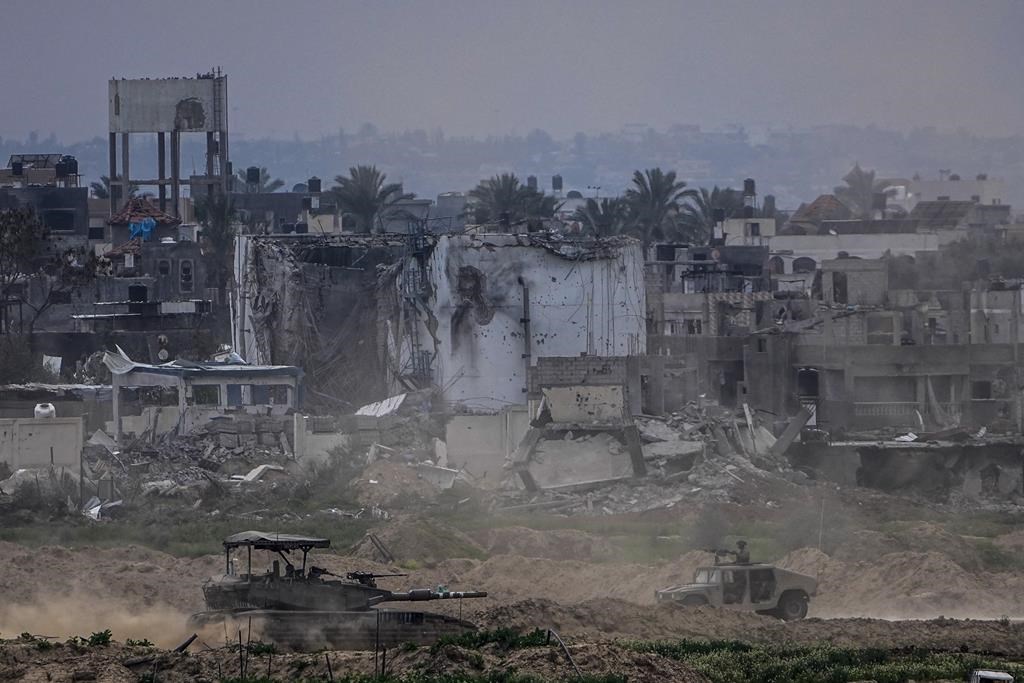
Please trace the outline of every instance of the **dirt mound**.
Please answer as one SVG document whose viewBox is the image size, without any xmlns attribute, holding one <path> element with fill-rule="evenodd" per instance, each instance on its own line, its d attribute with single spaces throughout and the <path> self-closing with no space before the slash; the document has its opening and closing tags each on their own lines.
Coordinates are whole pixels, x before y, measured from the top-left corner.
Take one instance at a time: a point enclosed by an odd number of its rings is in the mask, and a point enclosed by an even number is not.
<svg viewBox="0 0 1024 683">
<path fill-rule="evenodd" d="M 545 600 L 526 600 L 481 611 L 473 617 L 483 627 L 510 626 L 524 631 L 534 628 L 553 628 L 565 637 L 588 639 L 608 638 L 734 640 L 757 643 L 790 643 L 806 645 L 829 643 L 852 647 L 904 648 L 915 647 L 954 651 L 991 652 L 1018 657 L 1024 650 L 1024 624 L 1011 622 L 943 619 L 900 621 L 860 618 L 824 619 L 814 618 L 796 622 L 783 622 L 773 618 L 713 608 L 685 608 L 677 606 L 644 607 L 620 600 L 593 600 L 571 606 Z"/>
<path fill-rule="evenodd" d="M 474 534 L 489 554 L 516 555 L 526 557 L 562 560 L 606 561 L 616 555 L 616 547 L 612 543 L 600 537 L 577 530 L 558 530 L 540 531 L 522 527 L 505 527 Z"/>
<path fill-rule="evenodd" d="M 371 532 L 399 564 L 432 566 L 452 558 L 483 558 L 486 551 L 470 537 L 444 524 L 422 518 L 394 520 L 383 526 L 377 527 Z M 352 551 L 352 556 L 380 562 L 385 559 L 368 534 Z"/>
<path fill-rule="evenodd" d="M 660 639 L 675 639 L 688 638 L 713 639 L 731 638 L 740 633 L 748 633 L 759 624 L 778 623 L 775 619 L 754 614 L 708 608 L 684 608 L 672 605 L 660 606 L 642 606 L 620 599 L 594 599 L 574 604 L 561 604 L 552 600 L 529 599 L 480 612 L 473 617 L 478 625 L 488 628 L 507 626 L 524 630 L 535 628 L 550 628 L 571 637 L 598 637 Z"/>
<path fill-rule="evenodd" d="M 994 542 L 996 546 L 1006 551 L 1017 552 L 1024 550 L 1024 530 L 1021 530 L 1001 535 L 995 538 Z"/>
<path fill-rule="evenodd" d="M 506 602 L 531 598 L 538 598 L 570 603 L 594 599 L 623 599 L 637 604 L 654 605 L 655 591 L 668 586 L 690 581 L 697 566 L 708 562 L 709 554 L 701 552 L 690 552 L 674 562 L 653 566 L 634 564 L 594 564 L 572 560 L 552 560 L 511 555 L 497 555 L 460 572 L 459 582 L 478 586 L 489 591 L 491 595 Z"/>
<path fill-rule="evenodd" d="M 819 581 L 818 594 L 811 600 L 811 614 L 817 616 L 859 616 L 897 619 L 948 616 L 966 618 L 995 618 L 1024 614 L 1024 599 L 1018 596 L 1024 579 L 1015 574 L 991 573 L 966 569 L 945 554 L 936 552 L 894 552 L 875 557 L 869 556 L 857 562 L 844 562 L 813 549 L 805 548 L 789 554 L 779 563 L 782 567 L 817 577 Z"/>
<path fill-rule="evenodd" d="M 861 618 L 857 619 L 811 619 L 777 625 L 775 633 L 770 630 L 756 635 L 759 640 L 787 641 L 804 644 L 827 643 L 847 647 L 892 649 L 913 648 L 958 652 L 962 651 L 981 652 L 1019 658 L 1024 652 L 1024 624 L 1005 621 L 988 621 L 943 619 L 891 621 Z"/>
<path fill-rule="evenodd" d="M 857 530 L 850 533 L 850 538 L 837 547 L 835 554 L 836 559 L 856 562 L 872 557 L 880 557 L 890 553 L 907 551 L 920 553 L 933 552 L 943 553 L 965 569 L 972 570 L 980 569 L 981 565 L 976 547 L 969 541 L 961 536 L 949 532 L 938 525 L 927 522 L 892 523 L 888 532 L 866 530 Z"/>
</svg>

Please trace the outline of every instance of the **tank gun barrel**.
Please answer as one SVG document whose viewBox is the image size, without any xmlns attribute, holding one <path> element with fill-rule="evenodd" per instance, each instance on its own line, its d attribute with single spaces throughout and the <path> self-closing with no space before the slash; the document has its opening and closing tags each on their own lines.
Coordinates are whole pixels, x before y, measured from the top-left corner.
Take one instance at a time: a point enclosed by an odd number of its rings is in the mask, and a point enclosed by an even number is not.
<svg viewBox="0 0 1024 683">
<path fill-rule="evenodd" d="M 402 601 L 422 601 L 481 598 L 487 597 L 488 593 L 485 591 L 448 591 L 440 592 L 427 589 L 416 589 L 405 592 L 390 592 L 376 597 L 371 600 L 371 604 L 376 604 L 381 602 Z"/>
</svg>

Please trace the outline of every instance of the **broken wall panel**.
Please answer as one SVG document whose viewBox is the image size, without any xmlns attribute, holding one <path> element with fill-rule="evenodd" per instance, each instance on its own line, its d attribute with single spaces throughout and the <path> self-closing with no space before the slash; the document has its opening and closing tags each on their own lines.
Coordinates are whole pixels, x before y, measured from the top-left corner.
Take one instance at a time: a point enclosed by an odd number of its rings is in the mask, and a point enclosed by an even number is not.
<svg viewBox="0 0 1024 683">
<path fill-rule="evenodd" d="M 484 234 L 440 236 L 423 262 L 425 285 L 416 309 L 416 337 L 421 351 L 429 355 L 429 370 L 435 383 L 444 388 L 447 400 L 486 410 L 496 410 L 505 405 L 527 402 L 527 370 L 540 357 L 596 356 L 621 357 L 645 354 L 646 347 L 643 257 L 639 242 L 626 239 L 579 243 L 532 235 Z M 388 366 L 403 368 L 417 350 L 406 343 L 397 343 L 392 351 L 396 356 Z M 405 268 L 399 280 L 418 276 L 419 269 Z"/>
<path fill-rule="evenodd" d="M 83 439 L 83 419 L 75 417 L 58 418 L 30 418 L 0 419 L 0 461 L 6 462 L 13 469 L 56 466 L 72 468 L 75 472 L 79 471 Z"/>
<path fill-rule="evenodd" d="M 553 387 L 544 389 L 543 393 L 553 421 L 561 423 L 581 423 L 596 422 L 606 424 L 623 421 L 626 411 L 623 386 L 589 386 L 587 387 Z"/>
<path fill-rule="evenodd" d="M 511 407 L 495 414 L 479 415 L 454 415 L 448 422 L 446 428 L 447 455 L 450 466 L 460 469 L 473 484 L 485 488 L 496 488 L 500 486 L 505 475 L 505 463 L 510 459 L 529 428 L 529 418 L 525 407 Z"/>
<path fill-rule="evenodd" d="M 533 454 L 529 472 L 538 488 L 545 489 L 579 486 L 634 477 L 634 468 L 628 445 L 622 435 L 607 431 L 577 431 L 567 433 L 561 438 L 540 440 Z"/>
</svg>

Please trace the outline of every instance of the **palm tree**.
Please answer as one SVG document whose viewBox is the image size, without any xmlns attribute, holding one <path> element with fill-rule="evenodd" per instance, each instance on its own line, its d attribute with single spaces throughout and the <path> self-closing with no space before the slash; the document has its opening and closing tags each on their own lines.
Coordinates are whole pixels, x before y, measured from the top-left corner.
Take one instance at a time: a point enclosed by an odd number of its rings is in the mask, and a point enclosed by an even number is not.
<svg viewBox="0 0 1024 683">
<path fill-rule="evenodd" d="M 481 181 L 469 194 L 477 202 L 483 221 L 498 220 L 504 215 L 511 221 L 521 218 L 523 213 L 523 207 L 529 188 L 523 185 L 514 173 L 503 173 Z"/>
<path fill-rule="evenodd" d="M 229 262 L 234 243 L 237 213 L 233 203 L 225 193 L 216 191 L 213 195 L 197 199 L 195 206 L 196 218 L 203 227 L 202 237 L 209 242 L 214 256 L 216 283 L 221 296 L 219 300 L 224 301 L 223 293 L 227 285 L 229 270 Z"/>
<path fill-rule="evenodd" d="M 528 188 L 522 203 L 522 211 L 526 219 L 551 218 L 562 204 L 555 196 Z"/>
<path fill-rule="evenodd" d="M 555 197 L 538 191 L 522 184 L 514 173 L 503 173 L 481 181 L 469 194 L 476 202 L 481 214 L 481 220 L 485 222 L 499 220 L 506 215 L 510 223 L 533 218 L 550 218 L 557 208 L 557 201 Z"/>
<path fill-rule="evenodd" d="M 599 199 L 587 199 L 585 206 L 577 208 L 573 216 L 573 220 L 581 222 L 586 228 L 597 236 L 612 236 L 620 233 L 624 227 L 628 216 L 628 207 L 624 199 L 614 197 Z"/>
<path fill-rule="evenodd" d="M 110 179 L 107 175 L 102 175 L 99 181 L 92 182 L 90 186 L 93 196 L 98 199 L 109 199 L 111 190 Z M 125 200 L 133 197 L 137 194 L 139 187 L 133 183 L 128 186 L 128 195 Z"/>
<path fill-rule="evenodd" d="M 401 183 L 385 183 L 387 175 L 381 172 L 374 166 L 359 165 L 349 169 L 349 176 L 335 176 L 336 185 L 330 190 L 342 212 L 351 215 L 356 221 L 356 231 L 367 233 L 381 229 L 384 221 L 395 216 L 399 213 L 395 205 L 401 201 L 414 198 L 414 194 L 404 193 Z"/>
<path fill-rule="evenodd" d="M 677 179 L 675 171 L 663 172 L 659 167 L 643 171 L 635 170 L 633 177 L 633 187 L 627 190 L 625 198 L 630 211 L 631 230 L 640 237 L 645 249 L 656 239 L 666 239 L 670 231 L 672 217 L 680 210 L 680 201 L 694 193 L 692 190 L 685 190 L 686 183 Z"/>
<path fill-rule="evenodd" d="M 876 179 L 875 171 L 864 171 L 857 163 L 852 170 L 843 177 L 845 185 L 834 188 L 834 195 L 846 205 L 858 217 L 866 220 L 871 218 L 874 204 L 874 195 L 883 191 L 886 185 L 885 181 Z"/>
<path fill-rule="evenodd" d="M 273 193 L 285 185 L 285 181 L 278 179 L 271 179 L 269 172 L 267 167 L 260 167 L 260 177 L 259 182 L 253 191 L 256 193 Z M 237 171 L 236 176 L 242 187 L 248 188 L 247 179 L 247 173 L 245 169 Z"/>
<path fill-rule="evenodd" d="M 681 207 L 678 224 L 679 230 L 685 238 L 695 243 L 705 243 L 714 233 L 714 209 L 723 209 L 726 218 L 734 217 L 740 214 L 743 204 L 741 191 L 730 188 L 720 188 L 716 186 L 709 192 L 705 187 L 690 193 Z"/>
</svg>

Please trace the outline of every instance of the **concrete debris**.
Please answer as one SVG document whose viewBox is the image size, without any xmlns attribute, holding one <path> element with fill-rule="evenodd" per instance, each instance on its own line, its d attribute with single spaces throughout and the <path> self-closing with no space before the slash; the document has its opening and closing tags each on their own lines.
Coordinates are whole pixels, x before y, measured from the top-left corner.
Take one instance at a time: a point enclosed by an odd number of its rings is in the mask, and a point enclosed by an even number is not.
<svg viewBox="0 0 1024 683">
<path fill-rule="evenodd" d="M 62 497 L 64 493 L 74 490 L 77 494 L 78 479 L 73 471 L 62 468 L 23 468 L 14 471 L 11 476 L 0 482 L 0 493 L 11 497 L 23 489 L 41 497 L 52 496 Z"/>
<path fill-rule="evenodd" d="M 113 511 L 123 506 L 123 500 L 101 502 L 100 498 L 94 496 L 85 505 L 83 511 L 83 515 L 96 521 L 113 517 Z"/>
<path fill-rule="evenodd" d="M 682 437 L 681 433 L 661 420 L 653 418 L 644 418 L 635 420 L 640 433 L 641 440 L 645 443 L 676 441 Z"/>
<path fill-rule="evenodd" d="M 406 398 L 407 394 L 403 393 L 383 400 L 360 407 L 354 414 L 358 416 L 362 416 L 383 417 L 394 413 L 399 409 Z"/>
<path fill-rule="evenodd" d="M 458 470 L 445 467 L 436 466 L 429 463 L 420 463 L 415 466 L 417 473 L 420 478 L 433 484 L 440 489 L 451 489 L 460 474 Z"/>
<path fill-rule="evenodd" d="M 232 475 L 231 480 L 235 482 L 244 482 L 248 483 L 252 482 L 261 481 L 273 474 L 284 475 L 286 471 L 284 467 L 277 465 L 262 464 L 254 468 L 244 475 Z"/>
<path fill-rule="evenodd" d="M 690 441 L 675 440 L 671 441 L 664 441 L 644 444 L 642 448 L 645 460 L 649 461 L 656 460 L 663 458 L 673 458 L 683 456 L 696 456 L 702 453 L 704 449 L 704 444 L 700 441 Z"/>
</svg>

